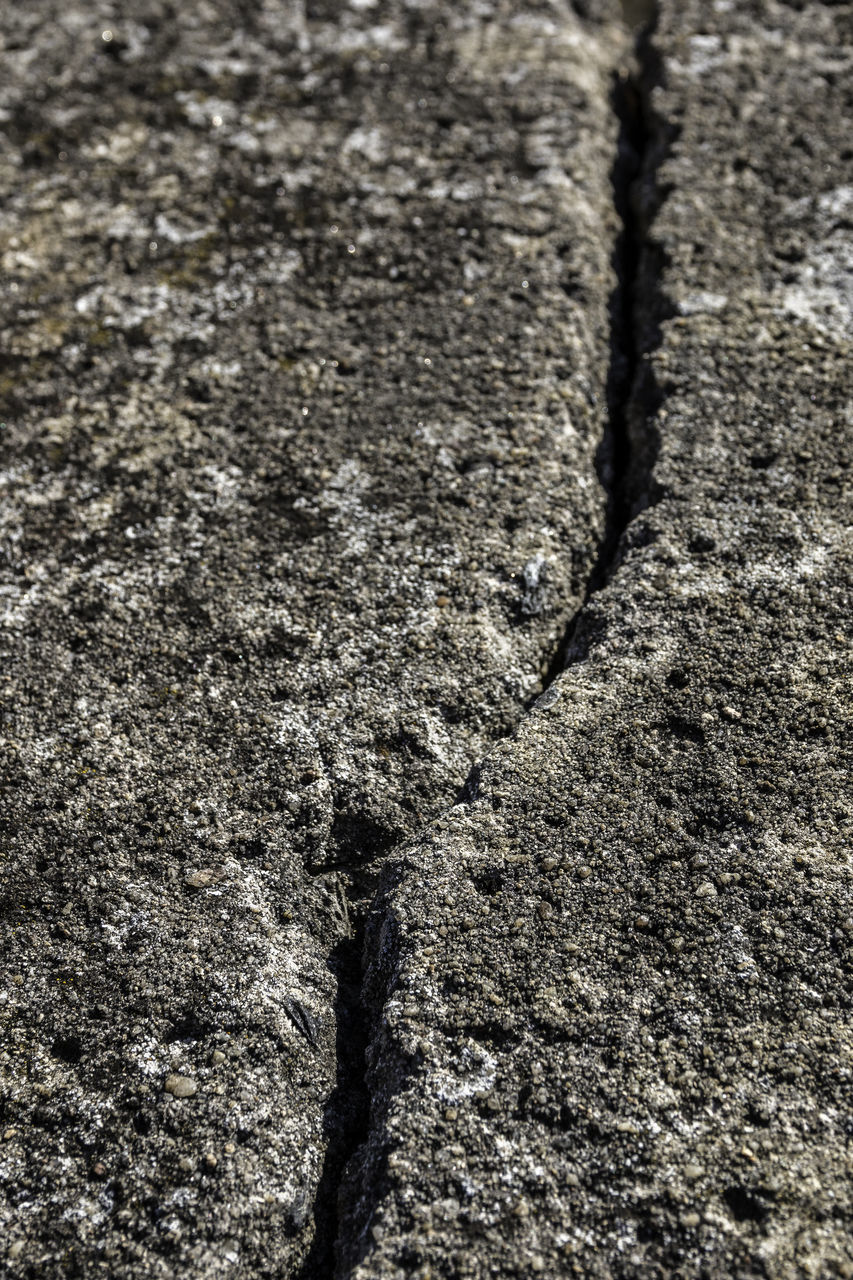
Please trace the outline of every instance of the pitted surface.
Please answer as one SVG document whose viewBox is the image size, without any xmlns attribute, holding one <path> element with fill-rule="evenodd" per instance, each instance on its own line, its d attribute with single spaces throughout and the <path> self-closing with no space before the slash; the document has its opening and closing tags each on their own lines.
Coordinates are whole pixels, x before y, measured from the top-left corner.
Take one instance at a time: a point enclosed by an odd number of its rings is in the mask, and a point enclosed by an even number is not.
<svg viewBox="0 0 853 1280">
<path fill-rule="evenodd" d="M 452 801 L 474 760 L 517 721 L 583 592 L 602 532 L 606 499 L 595 458 L 606 437 L 611 262 L 618 225 L 609 184 L 618 133 L 608 93 L 626 38 L 615 23 L 580 19 L 567 4 L 107 4 L 40 3 L 5 11 L 0 228 L 7 300 L 2 325 L 4 620 L 4 1036 L 3 1247 L 14 1275 L 294 1275 L 320 1229 L 311 1266 L 328 1267 L 337 1149 L 358 1102 L 352 1077 L 350 871 L 422 825 Z"/>
<path fill-rule="evenodd" d="M 851 643 L 850 360 L 845 221 L 850 179 L 850 17 L 848 7 L 680 4 L 664 2 L 646 65 L 666 87 L 649 85 L 647 175 L 634 192 L 645 240 L 636 293 L 635 329 L 646 346 L 628 415 L 637 459 L 655 459 L 642 509 L 628 526 L 608 586 L 587 604 L 572 642 L 569 665 L 514 736 L 486 756 L 475 800 L 454 809 L 401 850 L 389 867 L 367 939 L 375 1029 L 370 1053 L 371 1135 L 349 1171 L 345 1274 L 363 1280 L 389 1276 L 806 1277 L 852 1274 L 848 1090 L 851 1066 Z"/>
<path fill-rule="evenodd" d="M 613 480 L 607 385 L 625 366 L 612 313 L 619 231 L 613 72 L 626 69 L 626 39 L 605 4 L 212 4 L 175 11 L 154 1 L 133 8 L 30 4 L 6 16 L 2 254 L 10 291 L 3 327 L 4 748 L 3 1245 L 11 1275 L 329 1275 L 335 1235 L 340 1276 L 817 1277 L 852 1274 L 848 1141 L 851 1038 L 850 739 L 850 6 L 663 0 L 645 66 L 645 168 L 629 216 L 643 245 L 633 292 L 637 374 L 625 418 L 633 454 L 622 502 L 631 518 L 604 586 L 583 607 L 562 673 L 510 737 L 593 579 Z M 369 1129 L 359 1136 L 359 1002 L 353 963 L 358 867 L 380 857 L 385 871 L 366 937 Z M 466 799 L 447 810 L 475 759 L 482 758 Z"/>
</svg>

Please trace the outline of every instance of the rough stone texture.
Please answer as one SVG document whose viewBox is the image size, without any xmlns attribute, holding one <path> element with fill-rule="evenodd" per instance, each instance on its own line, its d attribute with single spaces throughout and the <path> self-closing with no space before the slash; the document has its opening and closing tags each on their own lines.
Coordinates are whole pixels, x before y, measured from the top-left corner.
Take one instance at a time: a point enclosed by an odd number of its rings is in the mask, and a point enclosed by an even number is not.
<svg viewBox="0 0 853 1280">
<path fill-rule="evenodd" d="M 824 1277 L 853 1275 L 850 1136 L 853 897 L 851 893 L 851 496 L 850 253 L 853 54 L 849 5 L 664 0 L 647 66 L 661 77 L 649 100 L 649 173 L 635 193 L 648 240 L 638 288 L 636 329 L 650 349 L 639 366 L 630 418 L 638 460 L 654 471 L 633 478 L 648 500 L 626 529 L 615 571 L 581 616 L 566 669 L 513 737 L 487 755 L 472 802 L 458 805 L 392 858 L 368 935 L 368 990 L 377 1020 L 369 1055 L 370 1139 L 349 1169 L 341 1274 L 360 1280 L 409 1276 Z"/>
<path fill-rule="evenodd" d="M 567 3 L 304 3 L 34 3 L 5 6 L 0 227 L 5 304 L 2 320 L 3 764 L 3 1091 L 0 1169 L 7 1197 L 0 1228 L 8 1275 L 295 1275 L 312 1244 L 317 1196 L 322 1226 L 308 1267 L 327 1275 L 336 1151 L 357 1101 L 347 1009 L 350 868 L 419 828 L 453 800 L 473 761 L 518 720 L 581 597 L 602 535 L 606 504 L 595 463 L 605 470 L 611 262 L 618 225 L 609 182 L 618 134 L 608 95 L 626 37 L 599 3 L 580 18 Z"/>
</svg>

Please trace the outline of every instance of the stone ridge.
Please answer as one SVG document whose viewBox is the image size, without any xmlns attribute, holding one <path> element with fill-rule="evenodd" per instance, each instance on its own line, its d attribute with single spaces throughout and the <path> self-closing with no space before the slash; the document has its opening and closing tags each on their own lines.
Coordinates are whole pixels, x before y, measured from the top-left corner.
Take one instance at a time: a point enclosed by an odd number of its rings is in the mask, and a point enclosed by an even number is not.
<svg viewBox="0 0 853 1280">
<path fill-rule="evenodd" d="M 369 1051 L 370 1130 L 345 1183 L 339 1274 L 353 1280 L 417 1277 L 824 1277 L 853 1275 L 849 1146 L 853 900 L 851 889 L 851 591 L 849 206 L 852 55 L 849 6 L 662 1 L 652 47 L 646 49 L 650 169 L 635 190 L 639 215 L 650 218 L 637 292 L 636 331 L 649 347 L 637 375 L 631 418 L 636 445 L 657 450 L 646 506 L 627 528 L 610 583 L 587 604 L 573 639 L 569 665 L 512 739 L 498 744 L 481 764 L 477 796 L 450 811 L 391 859 L 368 929 L 366 996 L 375 1018 Z"/>
<path fill-rule="evenodd" d="M 40 0 L 4 7 L 0 234 L 7 303 L 1 325 L 3 577 L 2 1088 L 0 1248 L 11 1276 L 328 1275 L 338 1168 L 361 1115 L 355 902 L 362 866 L 443 811 L 489 744 L 517 724 L 582 597 L 605 527 L 615 212 L 610 181 L 619 132 L 609 93 L 628 38 L 605 0 L 578 14 L 569 3 L 233 0 L 187 5 Z"/>
</svg>

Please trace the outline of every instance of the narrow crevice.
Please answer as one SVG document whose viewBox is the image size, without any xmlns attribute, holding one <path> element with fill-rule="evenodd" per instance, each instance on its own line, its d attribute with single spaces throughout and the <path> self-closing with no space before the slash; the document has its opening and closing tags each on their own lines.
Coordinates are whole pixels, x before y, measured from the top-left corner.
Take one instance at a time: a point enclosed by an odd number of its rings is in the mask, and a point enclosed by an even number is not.
<svg viewBox="0 0 853 1280">
<path fill-rule="evenodd" d="M 325 1109 L 324 1121 L 327 1143 L 324 1165 L 314 1200 L 315 1234 L 309 1251 L 294 1280 L 327 1280 L 335 1274 L 335 1251 L 340 1232 L 338 1194 L 345 1168 L 353 1155 L 368 1138 L 369 1100 L 366 1076 L 366 1054 L 372 1022 L 363 999 L 363 960 L 368 910 L 378 885 L 382 855 L 370 862 L 337 869 L 350 914 L 349 936 L 340 941 L 329 956 L 328 963 L 338 983 L 334 1011 L 336 1033 L 336 1082 Z"/>
<path fill-rule="evenodd" d="M 652 475 L 657 453 L 656 439 L 650 423 L 659 403 L 643 358 L 651 346 L 638 319 L 641 287 L 649 273 L 647 235 L 649 212 L 637 189 L 652 176 L 661 161 L 654 143 L 660 135 L 651 118 L 650 94 L 660 72 L 652 41 L 655 19 L 652 5 L 636 1 L 622 4 L 632 25 L 639 8 L 645 21 L 637 33 L 632 64 L 614 73 L 611 103 L 619 124 L 617 149 L 610 175 L 615 209 L 621 224 L 611 263 L 616 283 L 609 300 L 611 354 L 607 380 L 607 421 L 596 459 L 597 475 L 606 495 L 604 530 L 581 603 L 571 619 L 543 677 L 541 687 L 530 701 L 532 706 L 577 654 L 575 642 L 579 623 L 591 598 L 607 584 L 619 560 L 626 528 L 639 510 L 654 500 Z M 636 421 L 638 409 L 642 428 L 640 440 Z"/>
<path fill-rule="evenodd" d="M 618 147 L 611 173 L 614 204 L 622 225 L 612 256 L 616 284 L 609 301 L 611 356 L 607 381 L 608 421 L 595 463 L 607 497 L 604 534 L 581 603 L 545 673 L 538 695 L 563 671 L 574 650 L 578 624 L 591 597 L 607 584 L 618 560 L 626 528 L 638 511 L 653 500 L 652 473 L 657 449 L 650 423 L 658 401 L 642 359 L 654 343 L 643 337 L 638 318 L 638 285 L 655 284 L 645 237 L 650 212 L 634 194 L 640 182 L 652 183 L 659 159 L 660 130 L 649 120 L 649 95 L 658 73 L 651 38 L 655 23 L 651 0 L 623 0 L 626 17 L 637 31 L 634 64 L 613 76 L 612 106 L 619 123 Z M 368 918 L 377 916 L 377 894 L 390 851 L 384 851 L 370 861 L 338 868 L 351 914 L 351 935 L 336 947 L 328 962 L 337 979 L 337 1082 L 326 1111 L 327 1155 L 314 1203 L 315 1238 L 296 1280 L 322 1280 L 339 1273 L 353 1250 L 343 1238 L 338 1198 L 349 1167 L 369 1137 L 370 1104 L 366 1060 L 374 1019 L 374 1001 L 365 987 L 364 953 Z M 478 771 L 476 766 L 458 799 L 474 798 Z"/>
</svg>

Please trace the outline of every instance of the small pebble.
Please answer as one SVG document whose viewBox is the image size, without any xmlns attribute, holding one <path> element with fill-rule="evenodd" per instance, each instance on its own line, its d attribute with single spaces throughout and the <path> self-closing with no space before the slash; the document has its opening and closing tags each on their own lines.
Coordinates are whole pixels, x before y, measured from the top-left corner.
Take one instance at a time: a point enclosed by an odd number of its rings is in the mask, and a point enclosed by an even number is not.
<svg viewBox="0 0 853 1280">
<path fill-rule="evenodd" d="M 166 1079 L 164 1087 L 166 1092 L 177 1098 L 186 1098 L 194 1096 L 197 1092 L 198 1087 L 196 1082 L 192 1079 L 183 1075 L 171 1074 Z"/>
<path fill-rule="evenodd" d="M 189 887 L 200 889 L 208 887 L 218 882 L 222 877 L 222 873 L 213 868 L 204 868 L 188 873 L 185 879 L 185 884 Z"/>
</svg>

